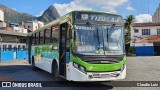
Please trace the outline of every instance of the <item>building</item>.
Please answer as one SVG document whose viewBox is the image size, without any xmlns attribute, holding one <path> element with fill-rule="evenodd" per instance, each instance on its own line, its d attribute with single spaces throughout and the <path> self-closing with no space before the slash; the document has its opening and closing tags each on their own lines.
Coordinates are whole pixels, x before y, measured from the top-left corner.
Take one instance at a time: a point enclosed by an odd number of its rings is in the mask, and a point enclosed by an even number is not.
<svg viewBox="0 0 160 90">
<path fill-rule="evenodd" d="M 6 22 L 0 21 L 0 28 L 3 28 L 7 26 L 7 23 Z"/>
<path fill-rule="evenodd" d="M 7 25 L 4 21 L 4 13 L 1 9 L 0 12 L 0 28 L 6 27 Z"/>
<path fill-rule="evenodd" d="M 160 22 L 160 3 L 158 7 L 159 8 L 157 8 L 155 13 L 153 14 L 152 18 L 152 22 Z"/>
<path fill-rule="evenodd" d="M 0 8 L 0 21 L 4 21 L 4 13 Z"/>
<path fill-rule="evenodd" d="M 26 23 L 25 21 L 24 27 L 32 31 L 33 31 L 43 26 L 44 26 L 43 22 L 37 21 L 27 21 Z"/>
<path fill-rule="evenodd" d="M 16 59 L 19 60 L 29 59 L 28 58 L 28 52 L 26 46 L 26 40 L 27 42 L 26 37 L 27 35 L 25 34 L 14 32 L 4 30 L 0 30 L 0 62 L 5 62 Z"/>
<path fill-rule="evenodd" d="M 147 56 L 160 55 L 160 48 L 159 50 L 160 44 L 160 22 L 155 22 L 157 23 L 133 23 L 131 29 L 131 41 L 130 45 L 135 47 L 136 49 L 136 55 L 139 56 Z"/>
<path fill-rule="evenodd" d="M 12 23 L 10 23 L 9 26 L 12 27 L 13 31 L 13 32 L 24 33 L 28 33 L 28 29 L 24 28 L 24 26 L 18 24 Z"/>
</svg>

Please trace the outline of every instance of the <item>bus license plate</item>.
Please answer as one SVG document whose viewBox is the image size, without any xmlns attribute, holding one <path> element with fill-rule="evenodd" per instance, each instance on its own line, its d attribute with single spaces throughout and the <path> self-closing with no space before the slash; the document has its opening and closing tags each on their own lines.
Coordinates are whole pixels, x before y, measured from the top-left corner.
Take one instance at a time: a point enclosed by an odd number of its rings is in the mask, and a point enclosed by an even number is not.
<svg viewBox="0 0 160 90">
<path fill-rule="evenodd" d="M 101 74 L 102 79 L 103 78 L 108 77 L 111 75 L 109 74 Z"/>
</svg>

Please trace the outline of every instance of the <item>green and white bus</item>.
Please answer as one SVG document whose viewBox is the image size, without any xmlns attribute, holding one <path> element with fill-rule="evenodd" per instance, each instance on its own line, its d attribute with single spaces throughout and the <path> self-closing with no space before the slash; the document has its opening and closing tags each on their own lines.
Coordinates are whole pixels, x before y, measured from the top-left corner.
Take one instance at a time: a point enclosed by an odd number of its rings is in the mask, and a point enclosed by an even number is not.
<svg viewBox="0 0 160 90">
<path fill-rule="evenodd" d="M 114 80 L 123 79 L 126 77 L 126 59 L 124 43 L 124 34 L 123 21 L 122 16 L 117 14 L 104 12 L 94 11 L 72 11 L 64 16 L 38 29 L 28 34 L 29 40 L 28 46 L 29 50 L 29 58 L 31 62 L 33 69 L 39 68 L 53 74 L 56 77 L 62 77 L 70 81 L 110 81 Z"/>
</svg>

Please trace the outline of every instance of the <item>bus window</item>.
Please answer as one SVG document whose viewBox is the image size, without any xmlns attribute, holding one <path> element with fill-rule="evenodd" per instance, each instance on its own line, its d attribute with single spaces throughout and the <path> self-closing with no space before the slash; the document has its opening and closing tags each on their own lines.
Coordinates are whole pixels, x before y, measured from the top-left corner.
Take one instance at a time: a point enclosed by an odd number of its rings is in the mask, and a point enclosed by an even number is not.
<svg viewBox="0 0 160 90">
<path fill-rule="evenodd" d="M 39 38 L 39 33 L 40 35 L 39 31 L 37 34 L 36 32 L 36 42 L 35 40 L 36 44 L 39 44 L 40 39 Z"/>
<path fill-rule="evenodd" d="M 40 34 L 40 38 L 39 36 L 40 41 L 39 44 L 43 44 L 44 42 L 44 31 L 41 31 Z"/>
<path fill-rule="evenodd" d="M 51 30 L 52 29 L 46 29 L 46 35 L 45 33 L 46 37 L 45 35 L 45 41 L 46 43 L 50 43 Z"/>
<path fill-rule="evenodd" d="M 11 51 L 12 51 L 12 46 L 10 45 L 8 45 L 8 50 Z"/>
<path fill-rule="evenodd" d="M 52 30 L 52 38 L 51 42 L 54 43 L 58 43 L 58 29 L 54 28 Z"/>
<path fill-rule="evenodd" d="M 37 41 L 36 34 L 35 32 L 34 37 L 35 35 L 34 41 L 34 45 L 36 45 L 37 44 L 36 39 Z"/>
<path fill-rule="evenodd" d="M 68 53 L 70 49 L 69 46 L 70 48 L 69 44 L 70 36 L 69 38 L 70 30 L 70 25 L 66 25 L 67 27 L 66 26 L 67 30 L 67 36 L 66 41 L 67 39 L 66 44 L 66 49 Z"/>
<path fill-rule="evenodd" d="M 35 43 L 35 35 L 32 35 L 32 45 L 36 44 Z"/>
<path fill-rule="evenodd" d="M 44 30 L 44 33 L 43 42 L 45 45 L 45 40 L 46 34 L 46 30 Z"/>
</svg>

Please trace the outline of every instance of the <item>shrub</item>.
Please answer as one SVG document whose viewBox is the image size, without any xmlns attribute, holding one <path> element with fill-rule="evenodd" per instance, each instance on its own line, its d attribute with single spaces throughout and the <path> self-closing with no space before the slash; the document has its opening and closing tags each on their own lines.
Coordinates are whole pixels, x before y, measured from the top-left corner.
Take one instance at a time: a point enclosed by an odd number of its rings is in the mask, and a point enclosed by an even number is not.
<svg viewBox="0 0 160 90">
<path fill-rule="evenodd" d="M 128 51 L 127 52 L 128 55 L 131 55 L 136 54 L 136 50 L 135 47 L 129 47 Z"/>
</svg>

